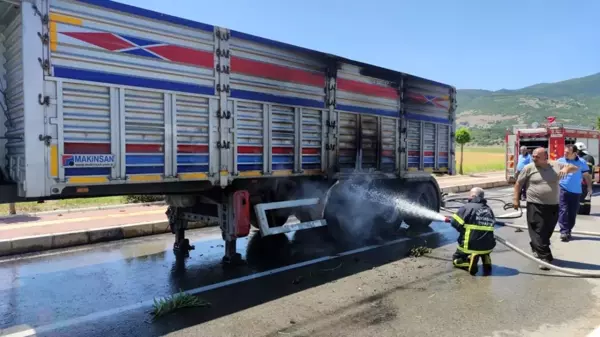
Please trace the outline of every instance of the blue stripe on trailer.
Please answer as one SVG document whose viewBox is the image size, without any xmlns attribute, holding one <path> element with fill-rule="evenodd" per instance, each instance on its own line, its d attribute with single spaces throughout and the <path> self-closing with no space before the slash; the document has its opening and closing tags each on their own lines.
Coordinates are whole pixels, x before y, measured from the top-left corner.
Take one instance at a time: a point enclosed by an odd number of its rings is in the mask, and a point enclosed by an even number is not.
<svg viewBox="0 0 600 337">
<path fill-rule="evenodd" d="M 303 163 L 320 163 L 321 157 L 320 155 L 303 155 L 302 160 Z"/>
<path fill-rule="evenodd" d="M 416 163 L 414 162 L 419 163 L 420 161 L 420 157 L 408 157 L 408 162 L 411 163 Z"/>
<path fill-rule="evenodd" d="M 293 163 L 289 164 L 272 164 L 272 170 L 292 170 L 294 165 Z"/>
<path fill-rule="evenodd" d="M 162 166 L 127 166 L 126 169 L 126 175 L 145 174 L 159 174 L 164 173 L 164 167 Z"/>
<path fill-rule="evenodd" d="M 154 79 L 110 73 L 89 70 L 58 66 L 54 66 L 54 77 L 66 78 L 85 81 L 104 83 L 123 85 L 137 87 L 141 87 L 172 91 L 177 91 L 197 94 L 210 95 L 215 95 L 215 89 L 211 87 L 179 82 Z"/>
<path fill-rule="evenodd" d="M 261 171 L 263 170 L 263 166 L 262 164 L 258 165 L 239 165 L 239 163 L 237 167 L 238 171 Z"/>
<path fill-rule="evenodd" d="M 234 98 L 246 100 L 268 102 L 281 104 L 295 106 L 301 106 L 319 108 L 325 108 L 325 102 L 311 99 L 300 98 L 285 96 L 276 95 L 251 91 L 236 89 L 231 89 L 231 97 Z"/>
<path fill-rule="evenodd" d="M 448 163 L 448 157 L 439 157 L 438 160 L 439 163 Z"/>
<path fill-rule="evenodd" d="M 433 163 L 435 162 L 435 158 L 433 157 L 424 157 L 423 159 L 424 163 Z"/>
<path fill-rule="evenodd" d="M 127 155 L 126 158 L 126 165 L 143 165 L 147 164 L 162 165 L 164 164 L 164 155 L 160 154 L 161 155 Z"/>
<path fill-rule="evenodd" d="M 238 164 L 255 164 L 262 163 L 263 159 L 262 160 L 262 155 L 238 155 Z"/>
<path fill-rule="evenodd" d="M 415 162 L 411 163 L 409 162 L 407 166 L 410 167 L 419 167 L 419 163 L 413 163 Z"/>
<path fill-rule="evenodd" d="M 143 17 L 159 21 L 167 22 L 173 24 L 184 26 L 191 28 L 198 29 L 210 32 L 214 32 L 214 26 L 198 22 L 169 15 L 117 2 L 108 0 L 77 0 L 80 2 L 129 14 Z"/>
<path fill-rule="evenodd" d="M 180 164 L 208 164 L 209 160 L 209 155 L 178 155 L 177 158 L 177 163 Z"/>
<path fill-rule="evenodd" d="M 177 172 L 180 173 L 194 173 L 198 172 L 201 173 L 209 172 L 208 165 L 196 165 L 192 166 L 182 165 L 178 165 L 177 168 Z"/>
<path fill-rule="evenodd" d="M 311 164 L 313 163 L 310 163 L 306 164 L 302 164 L 302 168 L 307 170 L 320 169 L 321 169 L 321 164 L 319 163 Z"/>
<path fill-rule="evenodd" d="M 65 168 L 65 176 L 107 176 L 111 174 L 111 168 Z"/>
<path fill-rule="evenodd" d="M 285 156 L 277 155 L 273 155 L 272 159 L 272 163 L 287 163 L 292 162 L 292 164 L 294 160 L 294 156 L 284 155 Z"/>
</svg>

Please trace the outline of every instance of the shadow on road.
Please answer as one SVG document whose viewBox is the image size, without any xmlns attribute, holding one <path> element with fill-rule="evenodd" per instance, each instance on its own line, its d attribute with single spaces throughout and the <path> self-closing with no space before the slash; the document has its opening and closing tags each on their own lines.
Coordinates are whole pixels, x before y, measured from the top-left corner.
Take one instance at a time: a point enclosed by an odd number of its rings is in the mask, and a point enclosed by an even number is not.
<svg viewBox="0 0 600 337">
<path fill-rule="evenodd" d="M 40 217 L 28 215 L 22 214 L 24 215 L 16 215 L 8 217 L 2 218 L 0 218 L 0 226 L 3 224 L 10 224 L 28 222 L 32 222 L 37 221 L 41 218 Z"/>
<path fill-rule="evenodd" d="M 575 269 L 586 270 L 600 270 L 600 265 L 586 263 L 584 262 L 573 261 L 557 259 L 555 258 L 553 264 L 560 267 Z"/>
</svg>

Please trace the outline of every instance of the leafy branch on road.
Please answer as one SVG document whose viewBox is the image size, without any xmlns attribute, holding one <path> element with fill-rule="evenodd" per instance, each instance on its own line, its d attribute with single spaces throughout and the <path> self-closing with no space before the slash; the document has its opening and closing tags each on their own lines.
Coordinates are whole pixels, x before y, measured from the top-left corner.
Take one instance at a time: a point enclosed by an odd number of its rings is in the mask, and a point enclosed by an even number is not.
<svg viewBox="0 0 600 337">
<path fill-rule="evenodd" d="M 195 296 L 187 294 L 180 290 L 180 292 L 171 296 L 160 299 L 154 299 L 153 309 L 151 313 L 153 317 L 153 320 L 165 315 L 173 312 L 179 309 L 193 307 L 208 307 L 212 304 Z"/>
</svg>

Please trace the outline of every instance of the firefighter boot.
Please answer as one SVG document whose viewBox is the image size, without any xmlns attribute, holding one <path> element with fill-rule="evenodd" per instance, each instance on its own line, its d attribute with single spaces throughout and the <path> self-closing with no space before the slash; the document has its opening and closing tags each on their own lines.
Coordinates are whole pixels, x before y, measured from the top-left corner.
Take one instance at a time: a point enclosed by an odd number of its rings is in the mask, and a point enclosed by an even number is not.
<svg viewBox="0 0 600 337">
<path fill-rule="evenodd" d="M 476 275 L 478 271 L 478 269 L 479 255 L 475 254 L 471 254 L 469 257 L 469 265 L 468 270 L 471 275 Z"/>
<path fill-rule="evenodd" d="M 492 265 L 491 256 L 488 254 L 482 256 L 483 270 L 484 275 L 486 276 L 491 275 L 492 269 Z"/>
<path fill-rule="evenodd" d="M 467 270 L 468 270 L 469 266 L 469 261 L 468 257 L 454 257 L 453 262 L 453 266 L 460 269 Z"/>
</svg>

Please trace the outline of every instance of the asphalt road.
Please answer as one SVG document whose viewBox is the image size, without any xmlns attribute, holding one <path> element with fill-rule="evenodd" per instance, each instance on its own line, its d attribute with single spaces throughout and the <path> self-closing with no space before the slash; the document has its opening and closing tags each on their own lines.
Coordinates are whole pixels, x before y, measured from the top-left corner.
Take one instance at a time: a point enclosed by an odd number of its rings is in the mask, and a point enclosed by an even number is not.
<svg viewBox="0 0 600 337">
<path fill-rule="evenodd" d="M 455 248 L 456 231 L 443 223 L 434 223 L 431 231 L 420 233 L 400 233 L 394 241 L 342 251 L 321 239 L 318 230 L 298 232 L 294 235 L 263 239 L 253 237 L 239 241 L 238 250 L 248 262 L 244 267 L 224 268 L 220 265 L 223 249 L 219 232 L 214 228 L 190 231 L 189 236 L 197 247 L 183 265 L 176 262 L 171 251 L 173 236 L 164 235 L 89 246 L 82 248 L 19 256 L 0 260 L 0 323 L 1 335 L 26 336 L 402 336 L 585 336 L 600 325 L 600 284 L 598 280 L 577 278 L 539 270 L 536 263 L 529 261 L 499 245 L 493 255 L 494 273 L 488 277 L 473 277 L 451 266 L 450 257 Z M 570 243 L 560 243 L 556 234 L 552 247 L 558 264 L 574 268 L 600 269 L 600 247 L 596 238 L 580 237 Z M 175 293 L 180 290 L 191 290 L 201 298 L 211 303 L 210 307 L 185 309 L 151 322 L 149 313 L 153 299 Z M 577 229 L 599 231 L 600 206 L 595 199 L 591 217 L 579 217 Z M 528 247 L 528 234 L 504 227 L 496 232 L 520 247 Z M 405 258 L 410 248 L 423 245 L 435 248 L 430 255 L 417 258 Z M 488 196 L 505 196 L 510 189 L 488 190 Z M 492 203 L 496 214 L 501 214 L 500 204 Z M 513 222 L 523 224 L 523 219 Z"/>
</svg>

